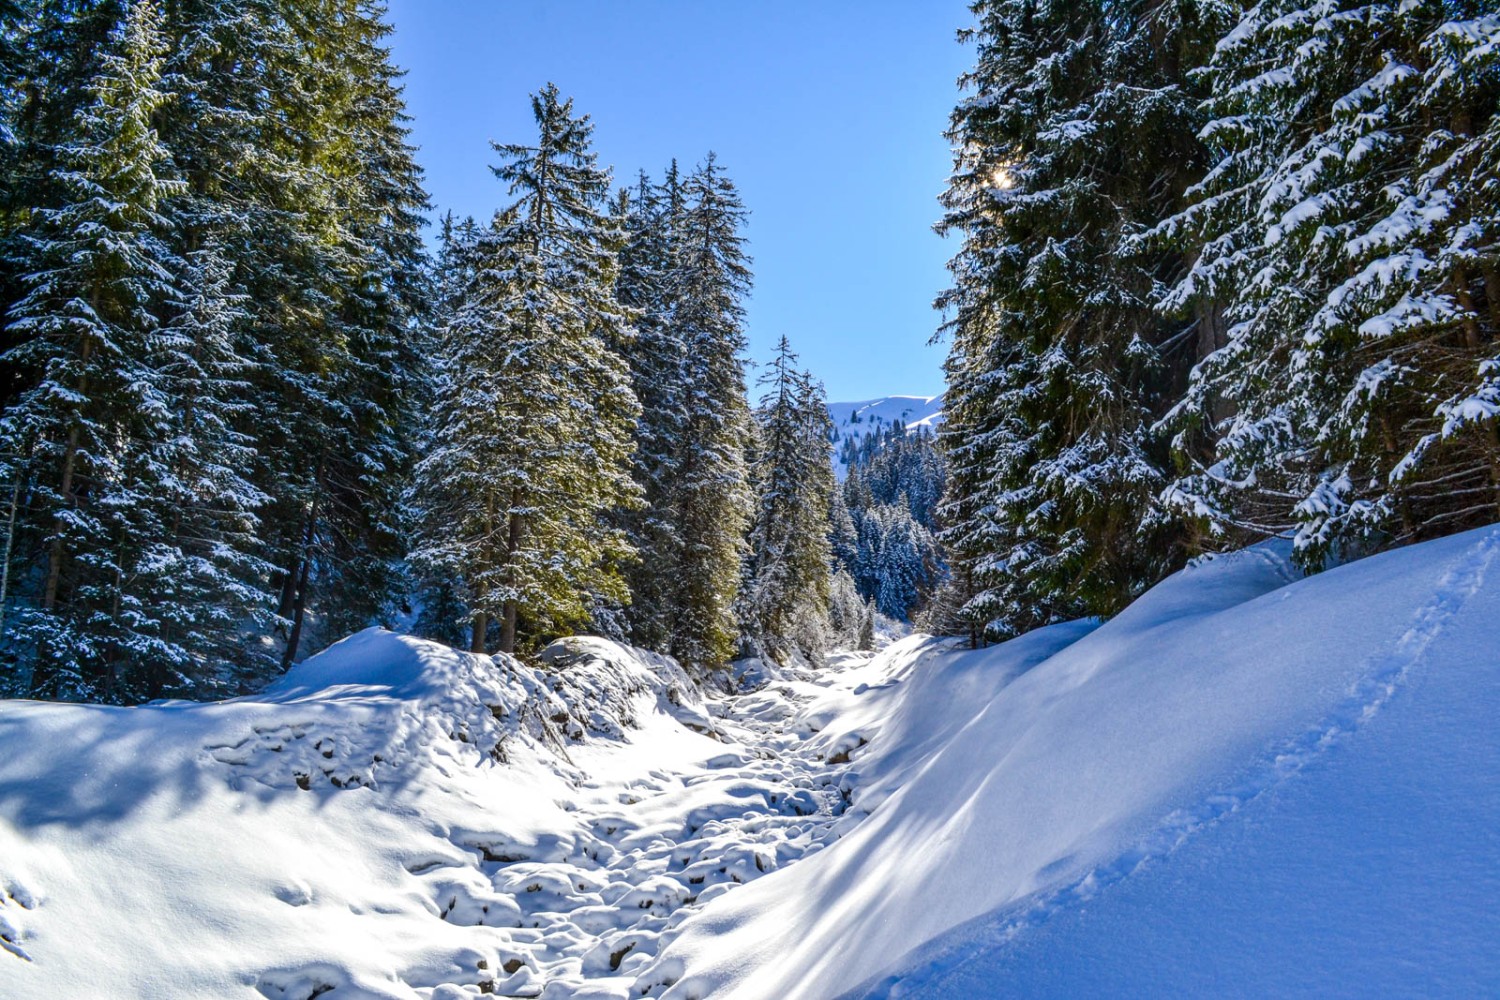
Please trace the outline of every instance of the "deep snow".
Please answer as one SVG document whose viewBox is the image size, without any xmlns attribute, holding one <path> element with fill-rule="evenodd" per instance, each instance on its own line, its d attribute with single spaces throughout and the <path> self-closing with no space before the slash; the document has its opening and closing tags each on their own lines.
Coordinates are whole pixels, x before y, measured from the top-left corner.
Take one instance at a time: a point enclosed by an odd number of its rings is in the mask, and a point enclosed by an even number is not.
<svg viewBox="0 0 1500 1000">
<path fill-rule="evenodd" d="M 1109 624 L 1061 624 L 984 651 L 914 636 L 873 657 L 841 655 L 817 676 L 749 669 L 763 686 L 740 695 L 705 697 L 672 662 L 592 639 L 554 646 L 546 671 L 369 630 L 307 661 L 262 696 L 211 705 L 169 703 L 133 709 L 0 702 L 0 998 L 74 995 L 83 986 L 107 997 L 454 997 L 478 995 L 786 998 L 1149 995 L 1496 995 L 1500 984 L 1500 600 L 1500 526 L 1389 553 L 1303 580 L 1274 546 L 1215 559 L 1166 581 Z"/>
<path fill-rule="evenodd" d="M 864 758 L 854 808 L 874 811 L 833 848 L 722 900 L 689 923 L 654 968 L 679 980 L 666 997 L 1326 995 L 1500 995 L 1500 732 L 1480 720 L 1500 717 L 1500 590 L 1493 576 L 1500 531 L 1494 527 L 1393 552 L 1299 581 L 1280 552 L 1268 546 L 1215 560 L 1168 580 L 1097 631 L 1060 625 L 982 653 L 944 653 L 918 638 L 888 652 L 872 669 L 887 672 L 868 714 L 925 734 L 940 715 L 955 732 L 913 755 L 911 736 L 876 734 Z M 966 677 L 972 685 L 934 694 L 919 690 Z"/>
</svg>

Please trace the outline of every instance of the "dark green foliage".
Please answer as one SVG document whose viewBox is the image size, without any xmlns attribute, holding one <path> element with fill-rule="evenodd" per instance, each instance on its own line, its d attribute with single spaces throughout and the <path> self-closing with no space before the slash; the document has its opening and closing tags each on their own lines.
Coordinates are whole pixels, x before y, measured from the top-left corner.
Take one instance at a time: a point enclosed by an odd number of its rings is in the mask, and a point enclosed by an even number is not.
<svg viewBox="0 0 1500 1000">
<path fill-rule="evenodd" d="M 974 4 L 978 62 L 962 82 L 970 93 L 955 110 L 949 135 L 957 151 L 940 232 L 962 234 L 964 244 L 950 266 L 956 284 L 939 299 L 952 340 L 942 438 L 950 463 L 949 497 L 943 511 L 944 539 L 960 579 L 968 580 L 967 616 L 975 625 L 1001 634 L 1084 613 L 1113 613 L 1184 559 L 1184 530 L 1161 513 L 1155 498 L 1170 479 L 1167 448 L 1151 431 L 1194 361 L 1192 333 L 1181 322 L 1164 320 L 1154 309 L 1155 288 L 1183 266 L 1175 247 L 1138 247 L 1131 237 L 1175 208 L 1203 168 L 1204 156 L 1194 137 L 1201 117 L 1188 71 L 1228 24 L 1228 6 L 1217 3 L 1052 3 L 1033 0 L 984 0 Z"/>
<path fill-rule="evenodd" d="M 428 572 L 461 585 L 472 619 L 471 649 L 486 651 L 488 622 L 499 622 L 502 652 L 536 648 L 553 638 L 593 624 L 599 605 L 622 605 L 628 598 L 621 569 L 633 553 L 622 531 L 608 523 L 607 513 L 636 502 L 637 490 L 629 475 L 632 429 L 640 413 L 624 361 L 615 349 L 631 335 L 614 294 L 619 238 L 606 206 L 609 179 L 591 148 L 592 124 L 550 85 L 531 99 L 538 128 L 537 145 L 497 145 L 503 161 L 495 171 L 515 200 L 463 251 L 468 276 L 440 336 L 436 414 L 431 441 L 420 462 L 415 497 L 421 512 L 419 543 L 412 558 Z"/>
<path fill-rule="evenodd" d="M 768 389 L 756 414 L 757 432 L 752 477 L 755 501 L 740 609 L 741 625 L 747 645 L 782 660 L 796 653 L 810 658 L 821 653 L 827 643 L 831 553 L 828 528 L 831 496 L 835 489 L 829 442 L 832 427 L 821 384 L 795 367 L 797 359 L 784 336 L 761 384 Z"/>
<path fill-rule="evenodd" d="M 7 249 L 0 287 L 8 308 L 3 372 L 5 539 L 0 586 L 9 687 L 16 691 L 130 701 L 166 693 L 230 693 L 259 681 L 306 649 L 306 640 L 391 617 L 401 596 L 405 512 L 398 500 L 410 461 L 416 363 L 410 334 L 425 305 L 426 270 L 417 214 L 426 202 L 406 137 L 397 78 L 385 49 L 384 7 L 368 0 L 93 0 L 30 0 L 0 6 L 0 70 L 7 86 L 0 110 L 0 236 Z"/>
</svg>

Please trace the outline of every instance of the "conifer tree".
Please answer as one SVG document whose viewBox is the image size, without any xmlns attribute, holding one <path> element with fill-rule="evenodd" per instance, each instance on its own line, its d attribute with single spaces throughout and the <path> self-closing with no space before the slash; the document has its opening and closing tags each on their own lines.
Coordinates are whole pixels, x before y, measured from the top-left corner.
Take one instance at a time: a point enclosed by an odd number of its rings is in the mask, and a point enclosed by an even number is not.
<svg viewBox="0 0 1500 1000">
<path fill-rule="evenodd" d="M 500 651 L 514 653 L 521 638 L 534 642 L 586 624 L 595 595 L 627 600 L 620 567 L 631 554 L 621 532 L 606 519 L 609 512 L 631 503 L 636 490 L 629 477 L 631 430 L 639 412 L 625 364 L 610 346 L 627 333 L 614 292 L 619 238 L 606 211 L 609 178 L 589 145 L 593 125 L 549 84 L 531 100 L 540 135 L 536 145 L 496 145 L 503 161 L 494 171 L 517 199 L 476 242 L 472 255 L 473 280 L 446 331 L 434 447 L 416 466 L 423 522 L 414 558 L 431 568 L 462 574 L 472 618 L 472 648 L 483 651 L 490 620 L 500 623 Z"/>
<path fill-rule="evenodd" d="M 1006 633 L 1062 617 L 1116 611 L 1181 560 L 1180 528 L 1160 515 L 1154 499 L 1166 482 L 1167 454 L 1151 427 L 1171 403 L 1170 390 L 1193 360 L 1182 324 L 1165 321 L 1153 311 L 1152 291 L 1181 261 L 1170 249 L 1140 246 L 1131 237 L 1172 208 L 1198 168 L 1196 97 L 1187 83 L 1193 57 L 1213 42 L 1221 15 L 1217 3 L 1039 4 L 1026 0 L 982 0 L 972 6 L 979 19 L 977 63 L 962 82 L 971 92 L 955 110 L 949 135 L 957 152 L 940 231 L 962 233 L 964 244 L 950 266 L 956 284 L 940 298 L 952 339 L 943 431 L 952 476 L 943 516 L 946 543 L 974 590 L 967 612 L 977 625 Z"/>
<path fill-rule="evenodd" d="M 642 558 L 628 570 L 632 602 L 628 613 L 631 640 L 639 646 L 663 651 L 670 648 L 675 627 L 675 577 L 684 555 L 672 500 L 681 457 L 686 402 L 690 394 L 685 345 L 676 324 L 677 241 L 682 209 L 681 186 L 674 163 L 663 186 L 656 185 L 642 172 L 635 187 L 626 194 L 625 244 L 621 252 L 617 294 L 622 305 L 634 311 L 636 336 L 625 351 L 631 370 L 632 384 L 643 411 L 636 425 L 633 474 L 643 493 L 641 508 L 625 513 L 625 529 Z"/>
<path fill-rule="evenodd" d="M 674 270 L 674 323 L 685 353 L 688 394 L 683 404 L 681 441 L 671 496 L 682 559 L 676 567 L 672 653 L 684 664 L 709 669 L 729 661 L 739 636 L 734 610 L 751 502 L 747 486 L 745 454 L 750 426 L 742 357 L 745 344 L 743 299 L 750 289 L 751 273 L 741 231 L 747 214 L 736 190 L 712 153 L 683 183 Z"/>
<path fill-rule="evenodd" d="M 779 659 L 795 652 L 812 658 L 822 652 L 827 638 L 830 578 L 829 510 L 834 487 L 829 440 L 832 427 L 821 385 L 795 367 L 797 359 L 783 335 L 762 384 L 768 388 L 756 417 L 758 426 L 756 457 L 752 478 L 757 503 L 750 531 L 741 607 L 742 627 L 748 639 Z"/>
<path fill-rule="evenodd" d="M 271 610 L 264 583 L 270 568 L 259 556 L 257 511 L 268 499 L 249 482 L 254 456 L 252 439 L 236 428 L 250 421 L 249 364 L 234 350 L 244 297 L 229 290 L 229 268 L 213 246 L 188 255 L 179 282 L 183 294 L 171 316 L 149 339 L 147 361 L 155 383 L 141 400 L 142 436 L 123 454 L 121 482 L 105 502 L 122 507 L 136 495 L 134 530 L 143 540 L 125 574 L 131 582 L 122 596 L 122 611 L 135 619 L 138 644 L 129 698 L 151 698 L 167 693 L 237 693 L 247 681 L 263 679 L 275 665 L 254 638 L 266 626 Z"/>
<path fill-rule="evenodd" d="M 36 380 L 0 418 L 5 440 L 23 442 L 24 463 L 5 478 L 26 482 L 28 517 L 36 527 L 36 597 L 21 613 L 8 616 L 6 641 L 21 666 L 22 688 L 43 695 L 123 697 L 120 673 L 132 658 L 150 655 L 152 624 L 127 604 L 127 592 L 151 522 L 146 510 L 157 499 L 141 495 L 125 480 L 118 443 L 144 438 L 142 423 L 161 387 L 149 360 L 149 340 L 165 304 L 178 298 L 175 280 L 182 267 L 163 240 L 160 206 L 179 186 L 163 175 L 167 155 L 151 122 L 169 96 L 161 89 L 160 16 L 153 0 L 136 0 L 114 34 L 61 151 L 53 182 L 65 200 L 37 211 L 24 237 L 28 249 L 26 295 L 12 310 L 6 363 L 36 373 Z"/>
<path fill-rule="evenodd" d="M 1159 227 L 1198 250 L 1197 264 L 1164 301 L 1168 308 L 1222 301 L 1230 323 L 1226 344 L 1203 361 L 1171 422 L 1188 472 L 1174 484 L 1168 498 L 1203 522 L 1212 548 L 1271 533 L 1295 531 L 1297 553 L 1307 566 L 1490 521 L 1500 512 L 1500 442 L 1493 376 L 1497 325 L 1495 252 L 1496 100 L 1500 90 L 1500 22 L 1476 4 L 1370 2 L 1310 6 L 1293 0 L 1255 4 L 1219 46 L 1209 67 L 1214 119 L 1205 131 L 1218 159 L 1188 208 Z"/>
</svg>

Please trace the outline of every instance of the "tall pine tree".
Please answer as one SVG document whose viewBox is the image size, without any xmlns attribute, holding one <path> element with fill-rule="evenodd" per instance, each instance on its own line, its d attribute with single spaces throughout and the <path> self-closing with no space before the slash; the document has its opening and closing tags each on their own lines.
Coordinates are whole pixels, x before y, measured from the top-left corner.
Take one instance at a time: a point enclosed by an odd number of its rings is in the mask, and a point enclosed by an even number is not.
<svg viewBox="0 0 1500 1000">
<path fill-rule="evenodd" d="M 831 496 L 835 488 L 830 443 L 832 424 L 821 385 L 796 367 L 797 358 L 783 335 L 762 384 L 768 389 L 757 414 L 757 443 L 752 478 L 756 501 L 750 532 L 743 593 L 740 599 L 742 627 L 749 642 L 780 659 L 795 653 L 811 658 L 822 652 L 827 641 L 832 557 L 829 534 Z"/>
<path fill-rule="evenodd" d="M 433 449 L 417 465 L 423 521 L 415 558 L 432 568 L 462 575 L 472 616 L 472 648 L 483 651 L 490 621 L 500 623 L 499 648 L 505 653 L 587 624 L 592 600 L 600 594 L 621 602 L 627 598 L 620 567 L 631 554 L 622 534 L 606 515 L 633 500 L 636 489 L 629 476 L 631 430 L 639 412 L 626 367 L 613 346 L 627 333 L 614 291 L 620 238 L 607 211 L 608 179 L 590 146 L 592 125 L 550 84 L 531 100 L 539 134 L 536 146 L 501 145 L 497 174 L 517 199 L 476 242 L 472 252 L 473 279 L 446 331 Z"/>
</svg>

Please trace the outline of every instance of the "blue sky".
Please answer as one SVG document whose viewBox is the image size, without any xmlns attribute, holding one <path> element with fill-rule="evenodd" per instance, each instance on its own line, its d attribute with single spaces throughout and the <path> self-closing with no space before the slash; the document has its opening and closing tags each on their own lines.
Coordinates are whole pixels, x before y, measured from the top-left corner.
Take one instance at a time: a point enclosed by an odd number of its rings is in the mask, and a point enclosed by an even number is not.
<svg viewBox="0 0 1500 1000">
<path fill-rule="evenodd" d="M 963 0 L 721 2 L 717 0 L 390 0 L 395 60 L 407 70 L 406 95 L 428 187 L 438 208 L 487 219 L 505 195 L 489 171 L 489 140 L 527 141 L 535 134 L 527 95 L 552 80 L 594 119 L 596 147 L 619 181 L 633 180 L 639 167 L 658 174 L 673 156 L 688 166 L 713 149 L 738 185 L 752 214 L 747 232 L 757 281 L 748 316 L 752 359 L 762 361 L 783 332 L 835 400 L 941 392 L 943 346 L 927 346 L 939 319 L 930 302 L 945 283 L 944 263 L 954 247 L 930 232 L 951 159 L 942 131 L 971 53 L 953 37 L 969 19 Z"/>
</svg>

